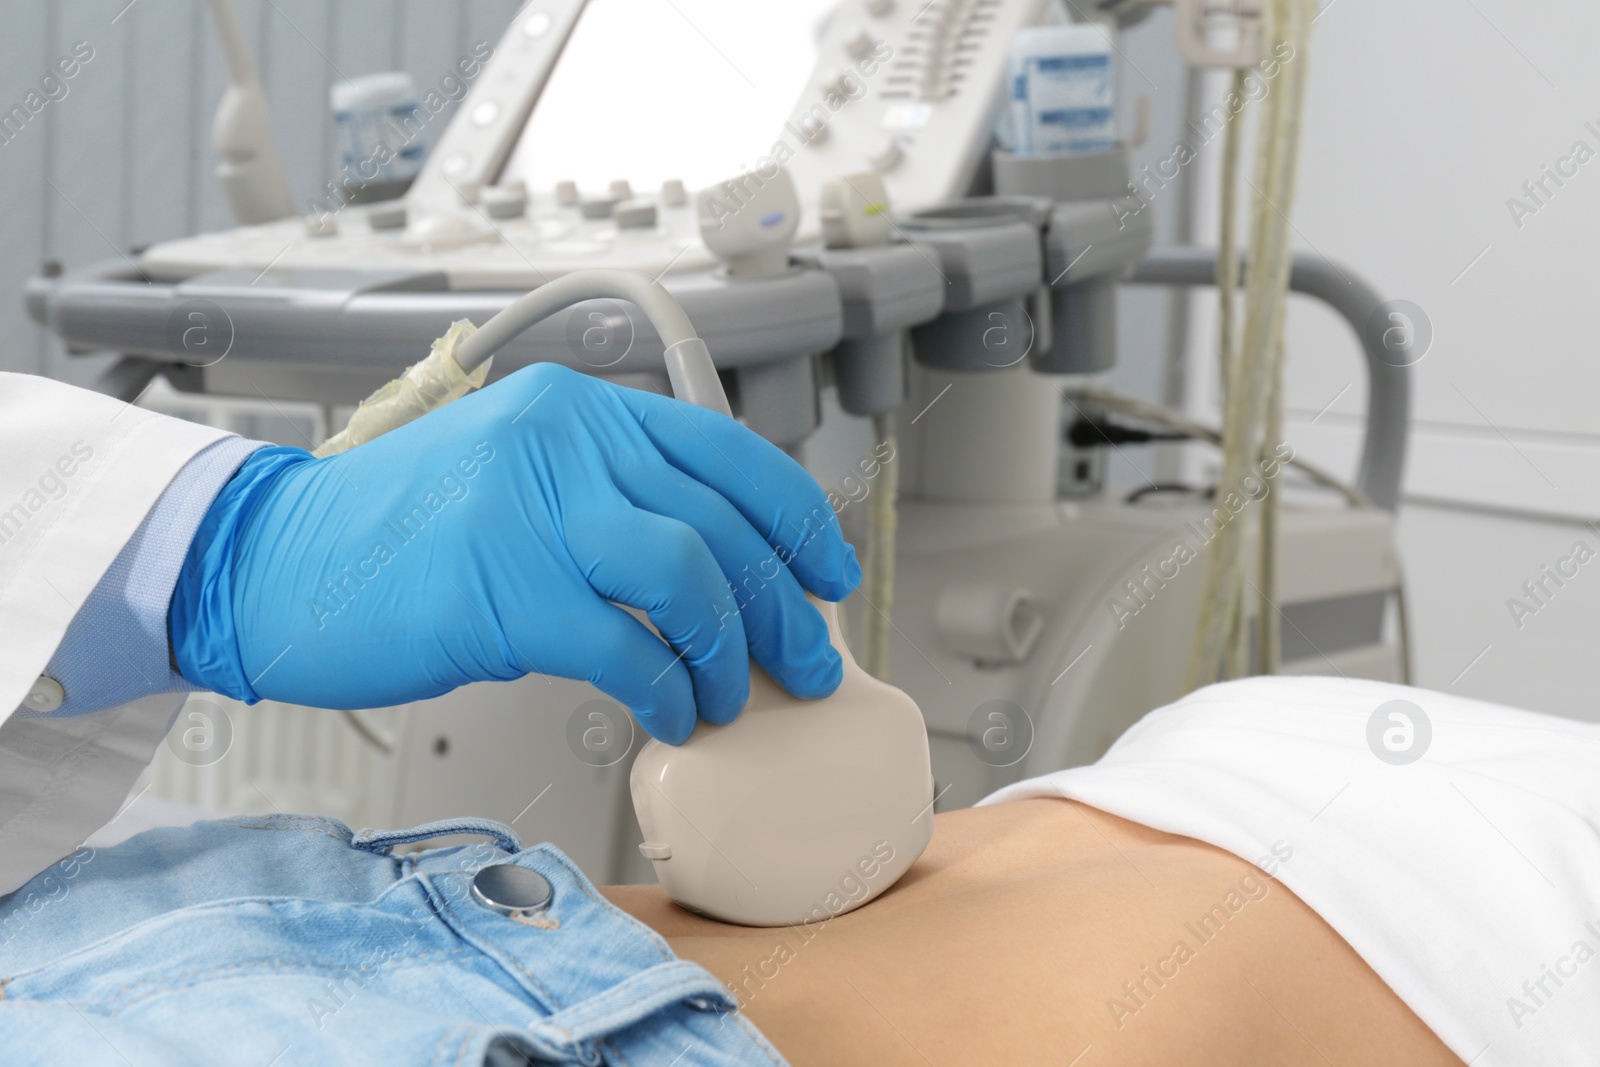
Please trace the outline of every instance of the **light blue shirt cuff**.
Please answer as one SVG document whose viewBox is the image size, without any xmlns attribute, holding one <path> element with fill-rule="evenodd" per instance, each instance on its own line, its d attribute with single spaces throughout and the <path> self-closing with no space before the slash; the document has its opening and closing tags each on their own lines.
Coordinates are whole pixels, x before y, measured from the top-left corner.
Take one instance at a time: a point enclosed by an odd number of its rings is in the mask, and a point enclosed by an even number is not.
<svg viewBox="0 0 1600 1067">
<path fill-rule="evenodd" d="M 65 697 L 57 710 L 32 715 L 72 716 L 98 711 L 160 692 L 192 692 L 198 689 L 171 668 L 167 618 L 172 595 L 192 538 L 215 497 L 252 452 L 267 445 L 263 442 L 231 437 L 212 443 L 195 455 L 175 476 L 75 616 L 44 673 L 62 686 Z M 19 709 L 18 715 L 29 716 L 27 709 Z"/>
</svg>

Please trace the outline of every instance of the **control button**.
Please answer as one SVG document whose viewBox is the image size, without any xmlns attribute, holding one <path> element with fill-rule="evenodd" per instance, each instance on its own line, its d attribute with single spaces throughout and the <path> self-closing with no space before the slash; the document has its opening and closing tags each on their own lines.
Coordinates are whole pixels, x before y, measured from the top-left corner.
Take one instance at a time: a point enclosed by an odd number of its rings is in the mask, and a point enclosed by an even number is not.
<svg viewBox="0 0 1600 1067">
<path fill-rule="evenodd" d="M 500 105 L 497 101 L 490 99 L 475 105 L 471 113 L 471 121 L 476 125 L 482 127 L 493 123 L 500 113 Z"/>
<path fill-rule="evenodd" d="M 21 707 L 34 712 L 45 713 L 57 711 L 64 700 L 64 688 L 54 679 L 41 675 L 37 679 L 24 698 Z"/>
<path fill-rule="evenodd" d="M 481 203 L 489 217 L 504 219 L 521 217 L 526 212 L 527 200 L 526 189 L 520 181 L 512 184 L 487 188 L 481 194 Z"/>
<path fill-rule="evenodd" d="M 803 113 L 800 117 L 793 121 L 791 125 L 804 146 L 811 147 L 825 142 L 829 139 L 831 127 L 828 123 L 818 121 L 809 113 Z"/>
<path fill-rule="evenodd" d="M 611 197 L 619 201 L 631 199 L 633 195 L 629 181 L 625 180 L 615 180 L 610 183 L 609 189 Z"/>
<path fill-rule="evenodd" d="M 469 205 L 474 205 L 479 203 L 482 195 L 483 183 L 476 179 L 466 179 L 456 184 L 455 188 L 463 203 Z"/>
<path fill-rule="evenodd" d="M 681 206 L 687 203 L 687 191 L 682 179 L 666 179 L 662 184 L 660 194 L 661 202 L 668 206 Z"/>
<path fill-rule="evenodd" d="M 903 161 L 904 155 L 903 149 L 897 141 L 890 140 L 878 151 L 867 156 L 867 163 L 874 169 L 880 172 L 886 172 L 894 168 Z"/>
<path fill-rule="evenodd" d="M 580 211 L 583 217 L 589 219 L 600 219 L 610 217 L 618 201 L 609 197 L 596 197 L 582 200 L 580 204 Z"/>
<path fill-rule="evenodd" d="M 474 900 L 484 907 L 503 915 L 511 915 L 541 910 L 549 906 L 553 896 L 552 886 L 544 876 L 526 867 L 508 863 L 485 866 L 477 872 L 473 879 L 471 893 Z"/>
<path fill-rule="evenodd" d="M 555 187 L 555 195 L 557 203 L 561 206 L 569 207 L 578 205 L 580 198 L 579 191 L 576 182 L 569 180 L 561 180 Z"/>
<path fill-rule="evenodd" d="M 500 240 L 498 231 L 485 225 L 480 218 L 453 213 L 447 213 L 423 218 L 409 223 L 406 235 L 408 242 L 419 250 L 428 251 Z"/>
<path fill-rule="evenodd" d="M 632 199 L 624 202 L 616 206 L 613 216 L 619 228 L 636 229 L 654 227 L 657 221 L 657 209 L 654 202 L 646 199 Z"/>
<path fill-rule="evenodd" d="M 825 78 L 821 87 L 824 96 L 836 94 L 847 99 L 854 99 L 862 94 L 863 88 L 861 80 L 852 72 L 845 71 L 832 74 Z"/>
<path fill-rule="evenodd" d="M 404 201 L 392 201 L 373 205 L 367 212 L 367 220 L 370 228 L 377 231 L 403 229 L 407 223 L 407 213 Z"/>
<path fill-rule="evenodd" d="M 664 844 L 657 844 L 645 842 L 638 845 L 639 853 L 648 860 L 657 861 L 669 860 L 672 854 L 670 845 Z"/>
<path fill-rule="evenodd" d="M 881 18 L 886 16 L 892 12 L 894 7 L 893 0 L 866 0 L 865 6 L 868 13 L 875 17 Z"/>
<path fill-rule="evenodd" d="M 522 28 L 525 37 L 535 39 L 542 36 L 549 31 L 553 24 L 552 16 L 548 13 L 540 11 L 532 14 L 524 21 Z"/>
<path fill-rule="evenodd" d="M 455 176 L 465 173 L 471 161 L 470 155 L 462 151 L 458 151 L 445 158 L 442 167 L 444 173 L 449 176 Z"/>
<path fill-rule="evenodd" d="M 863 29 L 851 35 L 845 40 L 844 47 L 851 56 L 857 59 L 865 59 L 875 51 L 876 41 L 870 33 Z"/>
<path fill-rule="evenodd" d="M 304 216 L 303 222 L 305 234 L 312 237 L 332 237 L 338 235 L 338 224 L 337 215 L 331 214 L 313 214 Z"/>
</svg>

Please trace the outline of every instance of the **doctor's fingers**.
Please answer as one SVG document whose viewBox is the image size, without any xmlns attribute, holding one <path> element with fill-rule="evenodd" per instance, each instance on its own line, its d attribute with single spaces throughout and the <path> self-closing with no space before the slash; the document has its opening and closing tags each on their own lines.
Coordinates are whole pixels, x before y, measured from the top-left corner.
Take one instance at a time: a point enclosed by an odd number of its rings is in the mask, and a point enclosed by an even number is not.
<svg viewBox="0 0 1600 1067">
<path fill-rule="evenodd" d="M 853 548 L 844 540 L 834 511 L 814 479 L 783 451 L 728 416 L 641 390 L 621 389 L 617 393 L 651 441 L 669 463 L 725 497 L 774 549 L 781 549 L 800 584 L 822 598 L 833 601 L 845 599 L 861 579 Z"/>
<path fill-rule="evenodd" d="M 625 706 L 647 733 L 665 742 L 680 745 L 694 729 L 696 714 L 692 682 L 673 651 L 632 615 L 596 594 L 580 577 L 571 576 L 571 589 L 560 593 L 544 588 L 532 608 L 507 614 L 506 642 L 526 654 L 522 670 L 532 667 L 540 673 L 586 681 Z M 558 611 L 541 611 L 540 602 L 559 601 Z"/>
<path fill-rule="evenodd" d="M 781 557 L 724 496 L 663 462 L 658 469 L 634 468 L 618 475 L 619 488 L 635 506 L 679 521 L 693 528 L 706 544 L 733 590 L 734 600 L 742 616 L 750 655 L 786 690 L 799 697 L 820 698 L 834 692 L 842 678 L 843 664 L 830 642 L 826 625 L 820 614 L 806 601 L 804 591 Z"/>
<path fill-rule="evenodd" d="M 568 551 L 594 592 L 604 598 L 645 612 L 676 657 L 650 675 L 652 679 L 676 674 L 691 682 L 694 706 L 679 735 L 676 722 L 663 725 L 662 739 L 676 743 L 687 737 L 696 708 L 700 717 L 719 723 L 731 721 L 745 705 L 749 690 L 749 665 L 745 629 L 737 604 L 710 549 L 692 527 L 675 519 L 634 507 L 619 494 L 612 506 L 569 513 L 562 525 Z"/>
</svg>

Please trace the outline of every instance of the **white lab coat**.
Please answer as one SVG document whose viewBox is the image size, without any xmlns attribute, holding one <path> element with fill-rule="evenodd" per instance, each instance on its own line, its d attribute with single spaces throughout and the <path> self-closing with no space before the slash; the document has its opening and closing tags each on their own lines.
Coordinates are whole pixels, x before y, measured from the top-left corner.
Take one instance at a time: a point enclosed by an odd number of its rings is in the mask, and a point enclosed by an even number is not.
<svg viewBox="0 0 1600 1067">
<path fill-rule="evenodd" d="M 76 613 L 178 471 L 198 452 L 229 434 L 217 429 L 157 415 L 113 399 L 35 376 L 0 373 L 0 640 L 0 894 L 7 893 L 70 852 L 115 815 L 167 733 L 183 701 L 183 694 L 157 694 L 101 711 L 70 717 L 24 717 L 14 712 L 34 688 Z"/>
</svg>

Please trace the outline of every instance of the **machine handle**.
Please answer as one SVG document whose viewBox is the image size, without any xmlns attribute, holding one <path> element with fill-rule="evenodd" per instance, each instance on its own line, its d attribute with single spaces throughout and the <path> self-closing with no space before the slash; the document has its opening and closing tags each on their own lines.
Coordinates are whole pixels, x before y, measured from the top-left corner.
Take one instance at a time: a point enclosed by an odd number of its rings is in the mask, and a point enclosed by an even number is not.
<svg viewBox="0 0 1600 1067">
<path fill-rule="evenodd" d="M 1388 330 L 1374 327 L 1374 316 L 1385 303 L 1375 289 L 1353 272 L 1322 256 L 1298 253 L 1293 257 L 1289 281 L 1290 290 L 1320 299 L 1346 320 L 1362 342 L 1369 382 L 1369 400 L 1364 444 L 1356 485 L 1376 505 L 1393 513 L 1399 502 L 1408 444 L 1411 401 L 1411 342 L 1392 347 L 1386 343 Z M 1153 248 L 1126 280 L 1135 283 L 1187 286 L 1215 285 L 1218 254 L 1215 248 L 1187 247 Z M 1241 255 L 1240 276 L 1242 280 L 1248 264 Z"/>
</svg>

